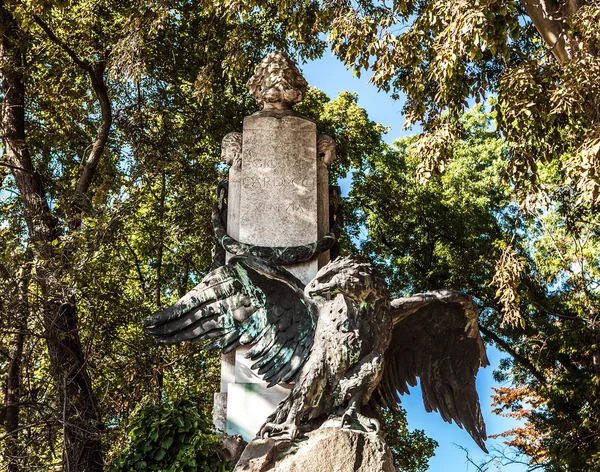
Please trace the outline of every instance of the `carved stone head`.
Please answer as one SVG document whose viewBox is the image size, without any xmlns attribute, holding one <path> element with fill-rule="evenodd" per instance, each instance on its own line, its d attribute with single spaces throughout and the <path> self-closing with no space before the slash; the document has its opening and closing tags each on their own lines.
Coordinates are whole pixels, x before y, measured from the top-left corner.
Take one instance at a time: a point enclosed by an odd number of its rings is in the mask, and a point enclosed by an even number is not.
<svg viewBox="0 0 600 472">
<path fill-rule="evenodd" d="M 258 64 L 252 77 L 248 82 L 247 86 L 251 94 L 265 110 L 272 109 L 291 109 L 294 104 L 301 101 L 308 84 L 301 74 L 296 65 L 285 53 L 279 52 L 271 52 Z"/>
<path fill-rule="evenodd" d="M 242 151 L 242 133 L 236 132 L 226 134 L 222 141 L 221 150 L 222 158 L 226 164 L 239 169 L 241 167 Z"/>
<path fill-rule="evenodd" d="M 336 153 L 335 140 L 331 137 L 327 135 L 319 135 L 317 142 L 317 150 L 318 154 L 325 166 L 330 167 L 334 161 L 336 157 Z"/>
</svg>

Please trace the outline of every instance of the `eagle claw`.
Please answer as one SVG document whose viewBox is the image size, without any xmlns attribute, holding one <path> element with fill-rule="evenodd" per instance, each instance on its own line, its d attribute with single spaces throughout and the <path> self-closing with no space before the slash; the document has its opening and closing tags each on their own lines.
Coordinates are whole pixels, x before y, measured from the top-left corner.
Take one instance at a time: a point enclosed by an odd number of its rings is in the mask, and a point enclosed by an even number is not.
<svg viewBox="0 0 600 472">
<path fill-rule="evenodd" d="M 261 428 L 258 436 L 261 438 L 265 438 L 265 434 L 267 438 L 286 439 L 293 440 L 298 436 L 299 432 L 297 426 L 293 423 L 289 422 L 289 423 L 276 424 L 278 423 L 266 422 Z"/>
<path fill-rule="evenodd" d="M 344 413 L 342 417 L 341 424 L 341 428 L 353 429 L 367 432 L 368 433 L 378 433 L 380 430 L 380 424 L 377 419 L 368 417 L 360 413 L 355 406 L 349 406 Z"/>
</svg>

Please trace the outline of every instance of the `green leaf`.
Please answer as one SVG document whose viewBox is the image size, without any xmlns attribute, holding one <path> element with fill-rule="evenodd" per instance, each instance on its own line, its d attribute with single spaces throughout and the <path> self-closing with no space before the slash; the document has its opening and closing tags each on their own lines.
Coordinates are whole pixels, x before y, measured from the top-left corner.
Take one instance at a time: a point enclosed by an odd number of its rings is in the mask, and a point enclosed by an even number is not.
<svg viewBox="0 0 600 472">
<path fill-rule="evenodd" d="M 160 446 L 165 449 L 167 449 L 172 445 L 174 438 L 170 436 L 163 438 L 160 442 Z"/>
</svg>

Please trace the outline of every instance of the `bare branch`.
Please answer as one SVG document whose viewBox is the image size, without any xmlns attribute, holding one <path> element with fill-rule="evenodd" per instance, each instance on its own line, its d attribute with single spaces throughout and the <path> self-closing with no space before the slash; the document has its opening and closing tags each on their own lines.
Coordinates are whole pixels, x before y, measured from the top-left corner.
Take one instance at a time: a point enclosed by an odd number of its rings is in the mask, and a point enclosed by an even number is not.
<svg viewBox="0 0 600 472">
<path fill-rule="evenodd" d="M 479 328 L 482 333 L 491 339 L 509 354 L 515 360 L 529 371 L 544 387 L 548 387 L 547 381 L 539 370 L 532 364 L 530 360 L 516 352 L 516 350 L 494 333 L 479 323 Z"/>
</svg>

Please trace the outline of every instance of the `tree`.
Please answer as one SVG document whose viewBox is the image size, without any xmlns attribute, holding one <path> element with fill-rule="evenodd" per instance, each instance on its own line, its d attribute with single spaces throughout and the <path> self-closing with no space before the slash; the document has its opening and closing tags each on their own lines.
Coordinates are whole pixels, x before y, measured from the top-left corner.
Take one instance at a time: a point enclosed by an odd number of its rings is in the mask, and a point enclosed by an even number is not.
<svg viewBox="0 0 600 472">
<path fill-rule="evenodd" d="M 403 415 L 399 415 L 388 410 L 382 411 L 381 418 L 385 434 L 386 441 L 392 452 L 395 464 L 398 469 L 403 472 L 424 472 L 428 470 L 428 461 L 434 455 L 434 451 L 437 446 L 437 442 L 426 436 L 424 432 L 420 430 L 409 431 L 404 410 L 401 409 Z"/>
<path fill-rule="evenodd" d="M 7 165 L 12 169 L 14 179 L 24 202 L 25 219 L 32 246 L 36 248 L 36 259 L 48 262 L 39 266 L 38 282 L 44 298 L 44 326 L 54 379 L 60 393 L 59 402 L 64 405 L 64 433 L 66 462 L 75 470 L 85 463 L 90 470 L 101 470 L 100 442 L 97 435 L 100 424 L 96 403 L 93 395 L 80 340 L 77 334 L 76 312 L 71 296 L 58 297 L 58 290 L 53 279 L 61 273 L 61 267 L 56 265 L 55 249 L 52 243 L 60 236 L 57 218 L 51 211 L 44 184 L 39 173 L 34 166 L 25 137 L 25 85 L 23 56 L 25 52 L 23 34 L 10 11 L 3 4 L 0 14 L 2 34 L 2 82 L 4 94 L 2 125 Z M 89 188 L 94 169 L 105 145 L 107 129 L 110 125 L 110 114 L 103 114 L 103 122 L 93 151 L 77 186 L 78 194 L 85 194 Z M 90 67 L 87 71 L 93 79 L 94 89 L 104 104 L 106 91 L 103 81 L 103 67 L 96 69 Z M 78 218 L 74 215 L 69 225 L 76 229 L 78 225 Z"/>
<path fill-rule="evenodd" d="M 598 412 L 598 329 L 597 325 L 599 240 L 597 219 L 588 219 L 589 227 L 575 236 L 569 229 L 569 219 L 555 203 L 550 209 L 527 212 L 520 209 L 512 190 L 501 177 L 507 167 L 507 144 L 494 133 L 492 118 L 477 107 L 461 118 L 462 135 L 451 148 L 451 158 L 444 173 L 432 176 L 427 186 L 420 185 L 415 173 L 420 161 L 407 149 L 418 137 L 405 138 L 397 143 L 396 149 L 368 158 L 363 170 L 355 171 L 350 200 L 354 207 L 353 233 L 361 236 L 360 249 L 388 275 L 392 287 L 399 295 L 444 287 L 465 291 L 475 296 L 481 308 L 481 331 L 511 357 L 504 359 L 496 376 L 499 381 L 511 381 L 511 386 L 499 389 L 495 397 L 497 412 L 524 419 L 524 426 L 505 433 L 509 445 L 529 460 L 532 468 L 566 471 L 597 471 L 600 419 Z M 545 179 L 558 179 L 560 174 L 553 168 L 545 168 Z"/>
<path fill-rule="evenodd" d="M 289 39 L 270 7 L 250 13 L 242 22 L 225 14 L 223 7 L 202 8 L 195 2 L 156 3 L 88 1 L 59 6 L 36 2 L 2 3 L 4 48 L 2 52 L 4 152 L 1 162 L 0 225 L 1 232 L 0 285 L 11 297 L 2 297 L 0 324 L 0 372 L 7 377 L 7 389 L 2 389 L 1 453 L 14 470 L 42 470 L 61 463 L 64 470 L 96 470 L 116 464 L 126 440 L 126 428 L 138 404 L 208 397 L 218 383 L 219 360 L 196 346 L 158 347 L 141 334 L 139 320 L 171 302 L 198 282 L 210 267 L 212 245 L 210 214 L 215 185 L 224 176 L 219 161 L 219 142 L 226 133 L 240 128 L 242 117 L 256 110 L 243 85 L 267 48 L 295 48 L 308 58 L 321 52 L 323 45 L 314 32 L 314 41 Z M 363 156 L 381 148 L 382 127 L 370 122 L 350 94 L 332 102 L 319 91 L 310 91 L 305 112 L 318 118 L 324 130 L 342 138 L 369 136 L 362 145 L 340 146 L 340 175 Z"/>
<path fill-rule="evenodd" d="M 536 366 L 537 376 L 513 362 L 506 362 L 498 379 L 510 378 L 514 385 L 512 389 L 500 389 L 495 397 L 498 410 L 510 416 L 518 416 L 526 420 L 525 426 L 506 433 L 511 444 L 532 457 L 532 461 L 548 470 L 595 471 L 600 466 L 598 451 L 600 447 L 598 404 L 600 400 L 597 387 L 600 380 L 598 342 L 600 334 L 597 324 L 598 314 L 598 217 L 588 219 L 589 226 L 574 233 L 569 229 L 570 221 L 558 209 L 556 204 L 547 210 L 523 217 L 524 229 L 528 235 L 527 241 L 520 242 L 514 254 L 516 259 L 523 269 L 508 292 L 512 293 L 521 318 L 520 327 L 500 329 L 492 324 L 492 329 Z"/>
<path fill-rule="evenodd" d="M 206 151 L 215 153 L 217 139 L 243 117 L 246 97 L 240 97 L 239 86 L 251 71 L 241 66 L 255 62 L 267 46 L 288 44 L 277 23 L 258 13 L 242 23 L 206 13 L 194 2 L 148 5 L 135 1 L 89 1 L 59 6 L 36 2 L 3 2 L 0 8 L 0 27 L 2 34 L 0 70 L 3 92 L 2 133 L 4 148 L 2 167 L 10 169 L 11 175 L 2 175 L 10 190 L 18 193 L 12 203 L 20 210 L 19 224 L 26 224 L 16 238 L 30 249 L 35 275 L 25 290 L 37 300 L 19 319 L 42 317 L 34 332 L 45 340 L 49 364 L 40 364 L 51 374 L 55 402 L 45 402 L 45 407 L 54 409 L 51 428 L 60 429 L 63 469 L 68 470 L 102 470 L 103 412 L 89 372 L 98 333 L 84 329 L 101 321 L 96 314 L 85 310 L 98 307 L 83 281 L 102 286 L 102 277 L 90 279 L 83 269 L 98 255 L 99 244 L 89 238 L 108 233 L 114 235 L 109 207 L 124 183 L 138 184 L 135 174 L 139 166 L 152 165 L 158 182 L 158 217 L 162 220 L 167 207 L 169 170 L 158 153 L 182 152 L 189 163 Z M 168 258 L 164 254 L 166 236 L 161 220 L 153 275 L 154 308 L 160 303 Z M 11 436 L 18 431 L 19 404 L 10 395 L 17 390 L 12 383 L 7 398 L 7 427 Z M 18 379 L 20 347 L 24 330 L 15 324 L 15 349 L 7 357 L 12 365 L 11 382 Z M 201 161 L 200 167 L 209 170 L 204 183 L 216 178 L 215 157 Z M 126 165 L 128 154 L 133 157 L 129 183 L 120 178 L 119 165 Z M 103 301 L 108 304 L 118 296 L 110 280 L 110 288 Z M 189 268 L 179 282 L 183 291 L 188 283 Z M 185 119 L 167 112 L 180 113 L 184 107 L 188 113 Z M 192 133 L 194 119 L 204 125 Z M 156 371 L 157 383 L 161 384 L 159 366 Z M 310 55 L 311 43 L 303 46 Z M 178 131 L 177 139 L 168 133 Z M 57 437 L 48 441 L 54 447 Z M 151 114 L 160 107 L 162 114 Z"/>
<path fill-rule="evenodd" d="M 447 288 L 465 291 L 474 295 L 487 304 L 496 307 L 494 289 L 488 286 L 495 271 L 495 260 L 499 257 L 510 229 L 514 209 L 508 186 L 502 182 L 501 175 L 506 167 L 505 157 L 506 145 L 490 128 L 494 119 L 479 106 L 462 117 L 463 136 L 454 145 L 452 151 L 453 160 L 442 175 L 433 176 L 428 186 L 420 185 L 415 171 L 420 161 L 408 149 L 419 137 L 413 136 L 397 141 L 393 148 L 384 153 L 371 155 L 362 168 L 355 171 L 353 184 L 349 197 L 355 216 L 351 229 L 358 236 L 366 227 L 368 234 L 362 237 L 361 250 L 379 264 L 381 270 L 388 275 L 394 295 Z"/>
</svg>

